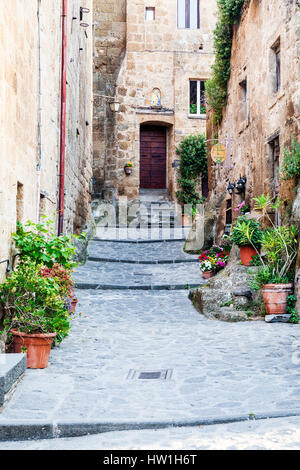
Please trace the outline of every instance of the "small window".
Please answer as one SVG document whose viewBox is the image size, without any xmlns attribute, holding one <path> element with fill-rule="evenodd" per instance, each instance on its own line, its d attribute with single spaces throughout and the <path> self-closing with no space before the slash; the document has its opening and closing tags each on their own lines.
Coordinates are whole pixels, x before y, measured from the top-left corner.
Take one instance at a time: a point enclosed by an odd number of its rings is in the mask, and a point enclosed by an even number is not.
<svg viewBox="0 0 300 470">
<path fill-rule="evenodd" d="M 24 187 L 22 183 L 18 182 L 17 183 L 16 205 L 16 220 L 17 222 L 21 222 L 23 221 L 24 211 Z"/>
<path fill-rule="evenodd" d="M 190 80 L 190 103 L 189 114 L 192 115 L 205 115 L 206 113 L 205 90 L 205 81 L 199 80 Z"/>
<path fill-rule="evenodd" d="M 279 197 L 280 189 L 280 143 L 279 136 L 278 136 L 269 142 L 269 154 L 271 158 L 271 191 L 274 201 Z M 274 216 L 275 214 L 275 223 L 279 226 L 281 222 L 280 215 L 280 211 L 276 210 Z"/>
<path fill-rule="evenodd" d="M 240 120 L 241 122 L 245 121 L 248 117 L 248 92 L 247 81 L 245 78 L 240 84 L 239 93 L 240 91 Z"/>
<path fill-rule="evenodd" d="M 153 7 L 146 7 L 146 11 L 145 16 L 146 21 L 154 21 L 155 19 L 155 8 Z"/>
<path fill-rule="evenodd" d="M 280 46 L 280 38 L 279 38 L 272 47 L 271 54 L 270 62 L 271 64 L 271 70 L 273 86 L 273 92 L 276 93 L 279 91 L 281 84 L 281 67 Z"/>
<path fill-rule="evenodd" d="M 178 28 L 183 29 L 200 29 L 200 15 L 199 0 L 178 0 Z"/>
</svg>

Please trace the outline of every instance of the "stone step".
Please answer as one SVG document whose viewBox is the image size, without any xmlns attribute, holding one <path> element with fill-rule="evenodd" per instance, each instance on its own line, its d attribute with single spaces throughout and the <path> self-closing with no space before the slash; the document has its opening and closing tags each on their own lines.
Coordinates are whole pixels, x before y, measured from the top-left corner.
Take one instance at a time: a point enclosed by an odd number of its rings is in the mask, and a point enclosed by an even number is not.
<svg viewBox="0 0 300 470">
<path fill-rule="evenodd" d="M 26 354 L 0 354 L 0 409 L 8 397 L 10 393 L 14 388 L 16 384 L 26 371 Z"/>
<path fill-rule="evenodd" d="M 170 227 L 162 228 L 154 227 L 150 228 L 146 227 L 139 228 L 131 227 L 104 227 L 98 224 L 96 227 L 96 231 L 95 238 L 107 241 L 116 241 L 142 243 L 154 243 L 164 241 L 185 241 L 190 231 L 190 227 L 187 226 L 183 227 Z"/>
<path fill-rule="evenodd" d="M 160 290 L 187 289 L 199 286 L 205 282 L 201 275 L 198 263 L 192 262 L 171 263 L 163 264 L 159 263 L 143 264 L 125 263 L 119 262 L 117 269 L 115 262 L 100 262 L 93 260 L 88 260 L 84 266 L 79 266 L 73 274 L 73 278 L 78 289 L 102 289 L 123 290 L 127 289 L 144 290 Z"/>
</svg>

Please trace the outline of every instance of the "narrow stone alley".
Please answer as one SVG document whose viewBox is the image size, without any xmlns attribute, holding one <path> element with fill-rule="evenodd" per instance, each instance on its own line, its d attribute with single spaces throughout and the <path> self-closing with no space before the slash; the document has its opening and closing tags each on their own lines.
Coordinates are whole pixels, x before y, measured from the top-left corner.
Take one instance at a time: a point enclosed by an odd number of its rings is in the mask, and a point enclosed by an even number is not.
<svg viewBox="0 0 300 470">
<path fill-rule="evenodd" d="M 27 370 L 25 376 L 0 416 L 0 440 L 65 437 L 112 431 L 165 428 L 173 425 L 186 426 L 246 420 L 252 417 L 296 416 L 300 414 L 299 384 L 299 331 L 291 324 L 267 324 L 263 321 L 235 323 L 227 323 L 206 319 L 195 310 L 188 297 L 188 291 L 182 284 L 198 285 L 203 282 L 196 257 L 183 253 L 183 241 L 170 241 L 136 243 L 94 240 L 90 242 L 89 250 L 90 260 L 75 273 L 79 303 L 73 327 L 68 338 L 59 346 L 52 350 L 48 368 L 43 370 Z"/>
</svg>

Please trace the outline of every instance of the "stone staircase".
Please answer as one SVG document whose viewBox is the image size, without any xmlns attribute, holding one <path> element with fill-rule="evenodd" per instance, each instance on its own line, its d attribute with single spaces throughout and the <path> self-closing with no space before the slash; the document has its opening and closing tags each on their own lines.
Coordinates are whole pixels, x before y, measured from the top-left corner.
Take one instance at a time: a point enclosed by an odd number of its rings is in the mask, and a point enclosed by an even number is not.
<svg viewBox="0 0 300 470">
<path fill-rule="evenodd" d="M 93 213 L 96 223 L 96 237 L 100 239 L 130 239 L 140 240 L 147 239 L 155 240 L 170 239 L 185 240 L 190 230 L 190 225 L 182 226 L 182 210 L 181 206 L 173 202 L 170 198 L 168 190 L 149 190 L 145 189 L 140 191 L 140 196 L 138 200 L 128 201 L 121 198 L 118 203 L 113 206 L 103 201 L 93 201 Z"/>
</svg>

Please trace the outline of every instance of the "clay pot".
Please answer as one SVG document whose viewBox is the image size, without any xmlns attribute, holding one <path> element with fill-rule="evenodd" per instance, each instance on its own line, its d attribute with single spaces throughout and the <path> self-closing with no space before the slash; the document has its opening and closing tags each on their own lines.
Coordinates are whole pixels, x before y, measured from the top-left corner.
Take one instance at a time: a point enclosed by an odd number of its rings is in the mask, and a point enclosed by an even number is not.
<svg viewBox="0 0 300 470">
<path fill-rule="evenodd" d="M 185 214 L 182 214 L 182 224 L 183 228 L 185 226 L 191 226 L 192 224 L 189 216 Z"/>
<path fill-rule="evenodd" d="M 240 249 L 240 253 L 241 261 L 244 266 L 249 266 L 253 256 L 257 255 L 257 253 L 255 249 L 250 245 L 246 245 L 248 246 L 241 246 Z"/>
<path fill-rule="evenodd" d="M 23 333 L 16 330 L 10 330 L 14 337 L 13 340 L 13 348 L 15 353 L 19 353 L 23 352 L 21 348 L 26 348 L 27 358 L 27 368 L 36 369 L 43 369 L 47 367 L 51 348 L 56 333 L 31 334 L 27 333 Z"/>
<path fill-rule="evenodd" d="M 264 285 L 262 289 L 262 293 L 267 313 L 270 314 L 285 314 L 287 307 L 287 298 L 292 292 L 293 288 L 293 284 L 291 283 L 289 284 L 268 284 Z"/>
<path fill-rule="evenodd" d="M 213 271 L 209 271 L 203 272 L 202 270 L 202 275 L 204 279 L 208 279 L 212 277 L 213 277 L 214 273 Z"/>
<path fill-rule="evenodd" d="M 76 306 L 78 302 L 78 300 L 74 295 L 71 300 L 71 308 L 70 312 L 74 314 L 76 309 Z"/>
</svg>

